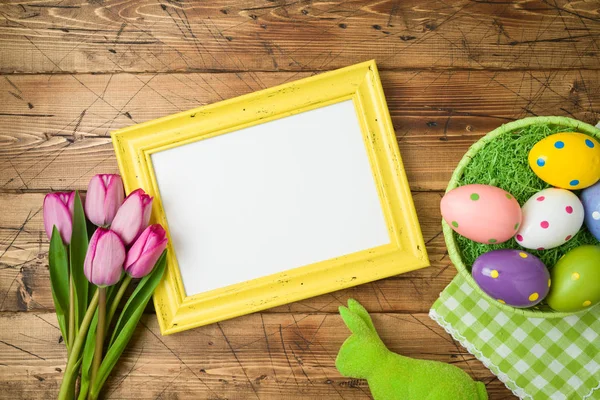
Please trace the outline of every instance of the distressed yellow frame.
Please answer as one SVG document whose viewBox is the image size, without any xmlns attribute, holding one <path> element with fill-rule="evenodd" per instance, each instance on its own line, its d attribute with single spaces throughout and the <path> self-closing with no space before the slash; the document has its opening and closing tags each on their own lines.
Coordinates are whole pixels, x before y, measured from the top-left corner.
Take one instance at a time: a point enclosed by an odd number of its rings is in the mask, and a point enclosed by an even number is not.
<svg viewBox="0 0 600 400">
<path fill-rule="evenodd" d="M 428 266 L 428 259 L 379 76 L 375 62 L 369 61 L 355 65 L 180 113 L 119 130 L 112 133 L 114 148 L 127 193 L 140 187 L 154 197 L 153 210 L 154 222 L 162 224 L 168 232 L 168 226 L 151 160 L 154 153 L 346 100 L 353 100 L 359 120 L 390 238 L 389 244 L 301 267 L 191 296 L 186 296 L 175 253 L 169 244 L 166 274 L 154 293 L 154 303 L 161 331 L 165 335 L 239 316 Z"/>
</svg>

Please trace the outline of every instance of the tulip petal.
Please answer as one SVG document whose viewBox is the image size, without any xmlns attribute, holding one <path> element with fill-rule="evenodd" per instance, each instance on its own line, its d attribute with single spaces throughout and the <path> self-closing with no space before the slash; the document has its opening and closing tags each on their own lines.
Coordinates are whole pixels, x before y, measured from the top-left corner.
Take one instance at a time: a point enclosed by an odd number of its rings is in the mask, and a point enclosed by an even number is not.
<svg viewBox="0 0 600 400">
<path fill-rule="evenodd" d="M 88 280 L 93 283 L 93 264 L 96 253 L 98 242 L 100 236 L 104 235 L 107 230 L 103 228 L 98 228 L 91 237 L 84 262 L 84 274 Z"/>
<path fill-rule="evenodd" d="M 158 224 L 154 224 L 145 229 L 129 250 L 125 263 L 125 271 L 134 278 L 140 278 L 150 273 L 158 259 L 166 247 L 167 241 L 166 233 L 162 226 Z"/>
<path fill-rule="evenodd" d="M 138 238 L 141 233 L 147 226 L 150 218 L 151 212 L 152 197 L 148 195 L 141 189 L 137 189 L 128 195 L 119 209 L 110 228 L 118 233 L 126 245 L 129 245 Z"/>
<path fill-rule="evenodd" d="M 143 208 L 142 229 L 145 229 L 149 224 L 150 219 L 152 210 L 152 204 L 153 198 L 147 195 L 143 198 Z"/>
<path fill-rule="evenodd" d="M 62 193 L 51 193 L 45 196 L 43 208 L 44 220 L 44 228 L 49 238 L 51 237 L 53 226 L 56 226 L 64 243 L 69 244 L 71 239 L 72 231 L 72 216 L 66 204 L 62 201 L 61 197 Z"/>
<path fill-rule="evenodd" d="M 160 256 L 166 247 L 167 241 L 165 237 L 164 239 L 156 243 L 156 245 L 150 250 L 143 253 L 142 254 L 137 261 L 136 261 L 126 269 L 126 272 L 134 278 L 141 278 L 149 274 L 153 268 L 157 261 Z"/>
<path fill-rule="evenodd" d="M 111 226 L 112 230 L 119 234 L 124 243 L 127 245 L 131 244 L 138 235 L 142 224 L 143 213 L 141 199 L 137 196 L 130 195 L 123 203 L 119 209 L 115 217 Z"/>
<path fill-rule="evenodd" d="M 148 228 L 142 232 L 139 238 L 135 241 L 129 250 L 126 257 L 125 266 L 127 266 L 135 262 L 141 255 L 145 249 L 145 244 L 151 232 Z"/>
<path fill-rule="evenodd" d="M 74 213 L 75 192 L 76 191 L 73 191 L 69 193 L 67 202 L 66 203 L 70 212 L 71 217 Z M 84 200 L 82 198 L 80 195 L 80 199 Z"/>
<path fill-rule="evenodd" d="M 162 226 L 158 224 L 155 224 L 150 226 L 144 231 L 149 233 L 148 237 L 144 244 L 143 253 L 151 250 L 155 247 L 159 245 L 166 237 L 166 233 Z"/>
<path fill-rule="evenodd" d="M 85 205 L 85 212 L 89 220 L 97 226 L 102 226 L 106 225 L 104 209 L 104 204 L 106 197 L 106 189 L 101 175 L 96 175 L 89 182 Z"/>
<path fill-rule="evenodd" d="M 110 175 L 109 182 L 107 186 L 106 195 L 104 202 L 105 220 L 106 224 L 111 224 L 113 220 L 116 215 L 119 208 L 123 202 L 124 198 L 124 192 L 122 180 L 119 175 Z"/>
<path fill-rule="evenodd" d="M 93 261 L 92 279 L 92 283 L 101 286 L 110 286 L 116 284 L 119 280 L 123 271 L 122 267 L 125 259 L 125 246 L 117 234 L 111 231 L 106 231 L 103 235 L 99 237 Z"/>
</svg>

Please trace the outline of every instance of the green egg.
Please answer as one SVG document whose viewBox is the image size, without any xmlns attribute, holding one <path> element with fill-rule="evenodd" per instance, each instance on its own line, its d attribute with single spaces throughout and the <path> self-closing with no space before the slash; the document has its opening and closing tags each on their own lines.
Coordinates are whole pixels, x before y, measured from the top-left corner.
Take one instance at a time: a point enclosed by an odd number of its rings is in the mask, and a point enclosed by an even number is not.
<svg viewBox="0 0 600 400">
<path fill-rule="evenodd" d="M 546 300 L 549 306 L 553 309 L 560 312 L 574 312 L 589 308 L 600 302 L 600 246 L 589 245 L 585 245 L 576 248 L 570 251 L 562 257 L 550 271 L 552 284 Z"/>
</svg>

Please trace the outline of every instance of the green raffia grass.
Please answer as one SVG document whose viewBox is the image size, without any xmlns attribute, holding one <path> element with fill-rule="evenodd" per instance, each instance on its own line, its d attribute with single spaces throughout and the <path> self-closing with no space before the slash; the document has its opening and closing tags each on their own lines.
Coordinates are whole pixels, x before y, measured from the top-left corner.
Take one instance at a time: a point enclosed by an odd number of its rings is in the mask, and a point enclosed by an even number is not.
<svg viewBox="0 0 600 400">
<path fill-rule="evenodd" d="M 538 178 L 528 165 L 528 154 L 531 148 L 540 140 L 552 134 L 560 132 L 573 132 L 573 128 L 543 124 L 530 126 L 502 134 L 479 150 L 465 168 L 462 176 L 458 182 L 458 186 L 478 183 L 500 187 L 513 195 L 522 206 L 532 195 L 551 186 Z M 476 243 L 455 233 L 455 237 L 462 260 L 470 272 L 474 260 L 482 254 L 492 250 L 503 249 L 523 249 L 514 238 L 504 243 L 492 245 Z M 584 225 L 577 235 L 565 244 L 553 249 L 540 251 L 528 249 L 524 250 L 539 257 L 548 268 L 552 268 L 560 257 L 572 249 L 585 244 L 598 244 L 598 242 Z"/>
</svg>

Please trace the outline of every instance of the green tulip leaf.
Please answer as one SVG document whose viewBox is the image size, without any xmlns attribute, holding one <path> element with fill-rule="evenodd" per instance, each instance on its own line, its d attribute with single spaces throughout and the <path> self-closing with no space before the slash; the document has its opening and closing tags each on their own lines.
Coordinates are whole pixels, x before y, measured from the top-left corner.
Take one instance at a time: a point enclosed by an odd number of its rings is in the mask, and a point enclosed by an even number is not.
<svg viewBox="0 0 600 400">
<path fill-rule="evenodd" d="M 86 400 L 90 384 L 91 372 L 91 367 L 95 350 L 96 330 L 98 319 L 98 313 L 96 312 L 88 330 L 83 353 L 80 386 L 80 390 L 78 400 Z"/>
<path fill-rule="evenodd" d="M 69 274 L 67 254 L 67 249 L 63 242 L 58 229 L 54 225 L 51 238 L 49 252 L 49 267 L 52 295 L 61 332 L 67 347 L 69 347 L 67 331 L 67 325 L 69 309 Z"/>
<path fill-rule="evenodd" d="M 71 273 L 74 285 L 75 296 L 74 300 L 75 316 L 75 330 L 78 331 L 89 304 L 88 293 L 89 282 L 84 274 L 84 262 L 88 246 L 88 238 L 86 220 L 81 200 L 78 192 L 76 191 L 74 203 L 73 228 L 70 249 Z"/>
<path fill-rule="evenodd" d="M 91 389 L 91 394 L 92 398 L 96 398 L 109 375 L 130 340 L 143 313 L 155 289 L 162 279 L 166 266 L 166 250 L 158 260 L 152 272 L 141 280 L 124 307 L 115 326 L 110 342 L 109 347 L 98 371 L 97 379 Z"/>
</svg>

